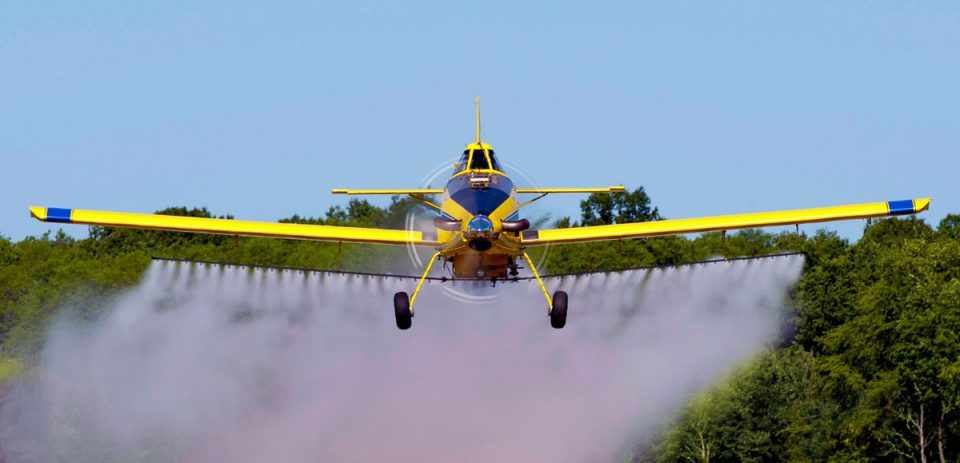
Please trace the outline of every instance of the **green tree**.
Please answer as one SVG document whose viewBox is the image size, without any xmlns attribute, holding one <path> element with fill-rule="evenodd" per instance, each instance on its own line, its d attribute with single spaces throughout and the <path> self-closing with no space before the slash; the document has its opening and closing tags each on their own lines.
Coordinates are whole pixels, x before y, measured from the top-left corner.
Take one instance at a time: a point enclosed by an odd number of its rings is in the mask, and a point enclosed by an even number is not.
<svg viewBox="0 0 960 463">
<path fill-rule="evenodd" d="M 955 240 L 960 239 L 960 215 L 956 214 L 949 214 L 940 221 L 937 231 L 937 234 L 942 238 Z"/>
<path fill-rule="evenodd" d="M 651 200 L 642 186 L 630 192 L 602 193 L 594 193 L 580 203 L 581 213 L 581 224 L 585 226 L 606 224 L 639 222 L 661 219 L 658 209 L 651 205 Z"/>
</svg>

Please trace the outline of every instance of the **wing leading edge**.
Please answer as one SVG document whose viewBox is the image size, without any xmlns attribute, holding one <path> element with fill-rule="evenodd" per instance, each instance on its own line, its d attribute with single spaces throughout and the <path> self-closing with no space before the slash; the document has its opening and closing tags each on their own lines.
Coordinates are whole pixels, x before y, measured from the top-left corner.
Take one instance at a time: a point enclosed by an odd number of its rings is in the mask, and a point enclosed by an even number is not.
<svg viewBox="0 0 960 463">
<path fill-rule="evenodd" d="M 440 244 L 432 234 L 419 231 L 368 228 L 234 220 L 122 212 L 56 208 L 48 207 L 30 207 L 31 216 L 45 222 L 96 225 L 100 226 L 213 234 L 341 242 L 390 244 L 397 245 L 409 244 L 427 246 L 436 246 Z"/>
<path fill-rule="evenodd" d="M 441 194 L 445 191 L 443 189 L 425 188 L 403 189 L 359 189 L 335 188 L 331 190 L 332 194 L 357 195 L 430 195 Z"/>
<path fill-rule="evenodd" d="M 560 243 L 569 243 L 649 237 L 704 232 L 729 230 L 856 219 L 913 214 L 927 210 L 932 200 L 928 197 L 919 199 L 855 204 L 817 208 L 763 212 L 621 224 L 538 230 L 530 230 L 523 232 L 521 241 L 525 245 L 538 245 Z"/>
<path fill-rule="evenodd" d="M 549 187 L 545 188 L 537 187 L 519 187 L 515 189 L 518 194 L 539 194 L 562 193 L 611 193 L 624 192 L 626 188 L 622 185 L 614 185 L 616 186 L 602 187 Z"/>
</svg>

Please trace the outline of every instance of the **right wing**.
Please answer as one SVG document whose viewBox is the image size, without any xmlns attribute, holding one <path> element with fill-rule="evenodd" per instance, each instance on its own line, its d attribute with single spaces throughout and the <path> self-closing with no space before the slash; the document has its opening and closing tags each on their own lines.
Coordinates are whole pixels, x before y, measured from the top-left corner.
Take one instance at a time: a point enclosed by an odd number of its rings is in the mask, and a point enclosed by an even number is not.
<svg viewBox="0 0 960 463">
<path fill-rule="evenodd" d="M 409 244 L 427 246 L 439 246 L 434 233 L 409 230 L 386 229 L 249 221 L 107 211 L 37 207 L 30 207 L 31 216 L 45 222 L 96 225 L 98 226 L 227 235 L 342 242 L 390 244 L 397 245 Z"/>
<path fill-rule="evenodd" d="M 607 225 L 524 231 L 521 235 L 521 242 L 527 246 L 559 243 L 571 243 L 648 237 L 775 226 L 899 215 L 918 213 L 928 209 L 931 198 L 918 199 L 856 204 L 808 209 L 786 210 L 716 216 Z"/>
<path fill-rule="evenodd" d="M 622 185 L 614 185 L 616 186 L 604 187 L 549 187 L 545 188 L 533 187 L 520 187 L 516 188 L 516 193 L 521 194 L 538 194 L 561 193 L 609 193 L 624 192 L 626 188 Z"/>
</svg>

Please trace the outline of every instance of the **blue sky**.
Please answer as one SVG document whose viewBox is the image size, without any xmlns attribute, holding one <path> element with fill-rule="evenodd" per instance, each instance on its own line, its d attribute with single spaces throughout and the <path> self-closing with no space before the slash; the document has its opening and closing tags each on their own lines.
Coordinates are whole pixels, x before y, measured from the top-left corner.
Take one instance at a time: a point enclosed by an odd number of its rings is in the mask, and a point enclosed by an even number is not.
<svg viewBox="0 0 960 463">
<path fill-rule="evenodd" d="M 316 215 L 344 199 L 329 195 L 331 187 L 417 187 L 426 174 L 454 157 L 472 137 L 472 96 L 483 97 L 484 135 L 503 160 L 518 166 L 542 186 L 644 185 L 665 216 L 677 217 L 933 196 L 928 223 L 960 210 L 960 2 L 626 2 L 622 3 L 486 2 L 460 6 L 449 2 L 230 2 L 5 2 L 0 8 L 0 199 L 0 234 L 17 239 L 51 228 L 28 219 L 27 204 L 80 208 L 150 211 L 173 205 L 202 206 L 240 218 L 271 220 L 295 214 Z M 555 196 L 536 212 L 576 216 L 578 196 Z M 847 237 L 859 237 L 862 222 L 825 225 Z M 85 235 L 85 227 L 67 227 L 74 235 Z"/>
</svg>

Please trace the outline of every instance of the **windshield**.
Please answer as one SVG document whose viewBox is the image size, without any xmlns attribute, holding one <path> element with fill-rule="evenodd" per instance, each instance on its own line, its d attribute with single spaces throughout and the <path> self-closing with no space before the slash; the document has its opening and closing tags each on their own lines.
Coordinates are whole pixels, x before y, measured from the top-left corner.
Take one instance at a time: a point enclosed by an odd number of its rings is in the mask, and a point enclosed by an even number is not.
<svg viewBox="0 0 960 463">
<path fill-rule="evenodd" d="M 491 169 L 489 164 L 486 156 L 483 150 L 478 149 L 473 151 L 473 154 L 470 167 L 472 169 Z"/>
<path fill-rule="evenodd" d="M 468 160 L 469 152 L 465 150 L 462 155 L 459 161 L 455 165 L 454 172 L 459 172 L 466 169 L 466 165 Z"/>
<path fill-rule="evenodd" d="M 490 160 L 492 164 L 492 169 L 500 171 L 501 170 L 502 170 L 495 156 L 495 154 L 493 150 L 489 150 L 488 152 Z"/>
</svg>

